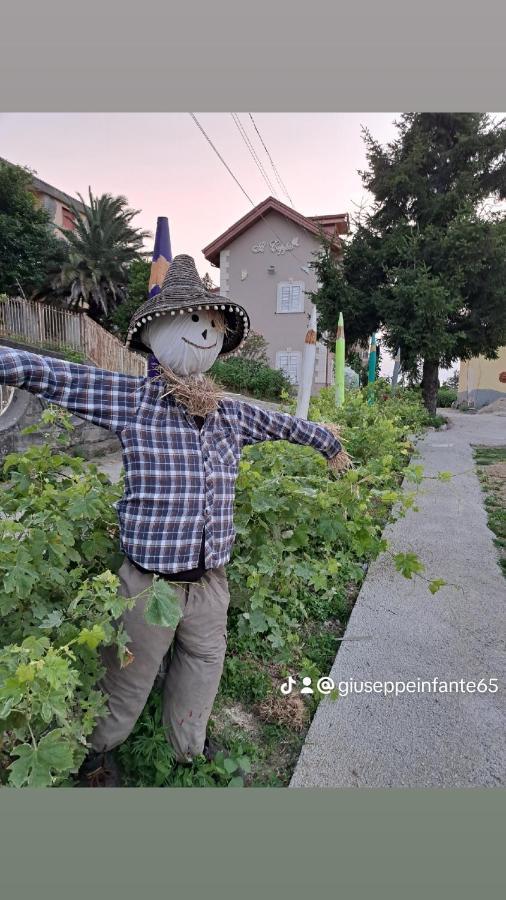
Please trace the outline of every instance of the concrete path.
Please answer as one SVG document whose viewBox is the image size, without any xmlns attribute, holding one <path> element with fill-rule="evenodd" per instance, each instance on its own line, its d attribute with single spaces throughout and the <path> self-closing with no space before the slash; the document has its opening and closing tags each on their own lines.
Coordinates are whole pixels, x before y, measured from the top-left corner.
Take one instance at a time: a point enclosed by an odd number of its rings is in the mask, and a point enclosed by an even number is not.
<svg viewBox="0 0 506 900">
<path fill-rule="evenodd" d="M 474 681 L 498 679 L 497 693 L 456 693 L 352 694 L 322 701 L 314 718 L 291 783 L 290 787 L 494 787 L 506 785 L 505 732 L 506 582 L 499 569 L 472 457 L 472 444 L 506 445 L 506 418 L 492 414 L 475 415 L 443 410 L 452 423 L 448 431 L 428 433 L 419 443 L 420 459 L 428 476 L 443 470 L 459 475 L 450 481 L 424 480 L 418 503 L 419 509 L 387 527 L 386 534 L 393 552 L 416 551 L 426 566 L 426 577 L 442 578 L 458 587 L 445 586 L 433 597 L 420 579 L 406 580 L 396 572 L 390 557 L 384 554 L 371 565 L 348 624 L 345 638 L 330 674 L 335 682 L 361 681 L 457 680 Z"/>
</svg>

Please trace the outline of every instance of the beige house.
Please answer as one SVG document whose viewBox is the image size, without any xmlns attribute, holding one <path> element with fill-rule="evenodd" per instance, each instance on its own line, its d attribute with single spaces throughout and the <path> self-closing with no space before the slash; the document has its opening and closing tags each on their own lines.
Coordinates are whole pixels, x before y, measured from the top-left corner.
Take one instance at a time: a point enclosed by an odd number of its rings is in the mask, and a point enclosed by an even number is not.
<svg viewBox="0 0 506 900">
<path fill-rule="evenodd" d="M 73 197 L 32 175 L 32 191 L 38 203 L 46 209 L 50 216 L 55 229 L 58 226 L 72 230 L 75 228 L 75 217 L 71 207 L 75 207 L 80 213 L 84 213 L 85 207 L 80 201 Z M 9 165 L 13 165 L 11 162 L 0 157 L 0 161 Z"/>
<path fill-rule="evenodd" d="M 294 384 L 298 384 L 300 379 L 303 347 L 312 306 L 308 293 L 318 290 L 315 272 L 310 266 L 321 245 L 322 232 L 332 241 L 337 255 L 340 251 L 340 236 L 349 231 L 349 219 L 347 214 L 305 217 L 273 197 L 268 197 L 203 249 L 206 259 L 220 270 L 220 293 L 243 304 L 250 316 L 252 330 L 262 335 L 268 343 L 267 353 L 271 367 L 282 369 Z M 332 381 L 332 356 L 322 344 L 318 344 L 316 359 L 313 392 Z"/>
<path fill-rule="evenodd" d="M 39 203 L 49 212 L 54 226 L 59 226 L 73 231 L 75 227 L 75 217 L 71 207 L 76 208 L 79 212 L 84 213 L 85 208 L 80 201 L 41 180 L 36 177 L 32 177 L 32 189 Z"/>
<path fill-rule="evenodd" d="M 501 398 L 506 398 L 506 346 L 498 349 L 498 358 L 494 360 L 487 359 L 481 356 L 465 361 L 461 361 L 459 374 L 458 395 L 458 403 L 464 403 L 473 408 L 478 408 Z"/>
</svg>

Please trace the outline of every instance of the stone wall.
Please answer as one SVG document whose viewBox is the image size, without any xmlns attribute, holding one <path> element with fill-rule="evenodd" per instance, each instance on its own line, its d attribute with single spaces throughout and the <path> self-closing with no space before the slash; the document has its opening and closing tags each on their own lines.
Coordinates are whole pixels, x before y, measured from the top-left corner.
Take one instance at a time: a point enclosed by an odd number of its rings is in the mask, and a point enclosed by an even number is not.
<svg viewBox="0 0 506 900">
<path fill-rule="evenodd" d="M 38 432 L 27 435 L 22 434 L 23 429 L 38 422 L 42 412 L 49 405 L 46 401 L 24 390 L 15 389 L 13 397 L 4 414 L 0 416 L 0 462 L 10 452 L 21 452 L 32 445 L 46 443 L 47 439 L 44 433 L 47 429 L 43 428 Z M 71 416 L 74 429 L 68 436 L 68 443 L 64 446 L 68 452 L 90 460 L 121 449 L 119 440 L 112 432 L 94 425 L 76 416 Z M 63 355 L 52 351 L 43 351 L 42 355 L 63 358 Z M 22 347 L 2 338 L 4 344 L 22 349 L 33 349 Z"/>
<path fill-rule="evenodd" d="M 32 445 L 46 443 L 45 428 L 41 427 L 41 431 L 26 435 L 22 434 L 23 429 L 38 422 L 42 412 L 48 405 L 45 401 L 25 391 L 16 389 L 12 400 L 4 415 L 0 416 L 0 460 L 4 459 L 7 454 L 13 452 L 21 452 Z M 72 454 L 91 459 L 120 450 L 119 440 L 112 432 L 94 425 L 76 416 L 72 416 L 74 430 L 69 433 L 65 449 Z M 49 441 L 57 446 L 56 442 Z"/>
</svg>

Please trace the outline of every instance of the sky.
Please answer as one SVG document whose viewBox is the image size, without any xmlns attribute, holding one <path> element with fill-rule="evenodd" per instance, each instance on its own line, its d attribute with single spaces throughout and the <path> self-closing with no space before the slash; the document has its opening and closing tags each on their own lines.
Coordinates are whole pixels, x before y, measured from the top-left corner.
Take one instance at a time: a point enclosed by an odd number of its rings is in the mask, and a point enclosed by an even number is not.
<svg viewBox="0 0 506 900">
<path fill-rule="evenodd" d="M 195 257 L 201 275 L 211 267 L 200 251 L 252 207 L 188 113 L 25 114 L 0 114 L 0 156 L 35 170 L 38 177 L 72 195 L 86 194 L 89 185 L 94 193 L 124 194 L 130 207 L 141 210 L 134 223 L 153 233 L 158 215 L 169 216 L 173 253 L 188 253 Z M 305 215 L 352 212 L 365 195 L 357 170 L 366 167 L 361 126 L 366 126 L 381 143 L 393 138 L 395 113 L 330 114 L 300 113 L 253 113 L 254 119 L 293 202 L 294 208 Z M 198 119 L 255 205 L 271 193 L 256 166 L 230 113 L 196 113 Z M 240 120 L 284 202 L 289 202 L 279 188 L 268 159 L 247 113 L 240 113 Z"/>
<path fill-rule="evenodd" d="M 154 234 L 157 216 L 168 216 L 173 254 L 188 253 L 194 257 L 200 274 L 209 273 L 217 285 L 220 275 L 205 259 L 200 251 L 250 209 L 250 203 L 188 113 L 1 113 L 0 118 L 0 156 L 34 170 L 39 178 L 73 196 L 86 195 L 89 186 L 94 194 L 108 193 L 126 196 L 129 206 L 140 211 L 133 223 Z M 253 118 L 297 211 L 305 215 L 356 213 L 359 206 L 370 199 L 362 184 L 358 170 L 367 168 L 362 131 L 365 126 L 382 145 L 395 137 L 397 113 L 253 113 Z M 196 113 L 196 116 L 255 206 L 272 192 L 263 179 L 230 113 Z M 289 202 L 279 187 L 268 158 L 248 113 L 239 113 L 240 121 L 282 201 Z M 381 374 L 391 372 L 391 361 L 386 361 Z M 152 239 L 145 245 L 151 251 Z"/>
</svg>

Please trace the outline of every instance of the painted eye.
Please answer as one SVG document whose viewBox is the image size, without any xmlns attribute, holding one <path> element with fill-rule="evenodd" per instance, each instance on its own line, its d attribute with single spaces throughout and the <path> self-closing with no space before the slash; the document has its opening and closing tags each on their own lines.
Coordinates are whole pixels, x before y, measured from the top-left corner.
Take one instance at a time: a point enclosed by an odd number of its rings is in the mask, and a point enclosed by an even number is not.
<svg viewBox="0 0 506 900">
<path fill-rule="evenodd" d="M 214 329 L 215 325 L 215 321 L 213 318 L 211 321 L 211 325 Z"/>
<path fill-rule="evenodd" d="M 192 321 L 194 322 L 198 322 L 199 320 L 199 316 L 197 314 L 193 314 L 192 317 Z"/>
</svg>

